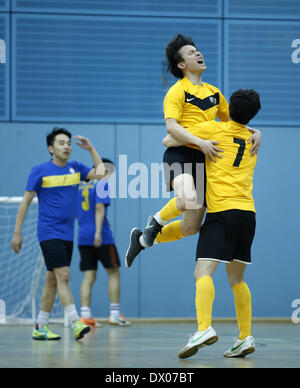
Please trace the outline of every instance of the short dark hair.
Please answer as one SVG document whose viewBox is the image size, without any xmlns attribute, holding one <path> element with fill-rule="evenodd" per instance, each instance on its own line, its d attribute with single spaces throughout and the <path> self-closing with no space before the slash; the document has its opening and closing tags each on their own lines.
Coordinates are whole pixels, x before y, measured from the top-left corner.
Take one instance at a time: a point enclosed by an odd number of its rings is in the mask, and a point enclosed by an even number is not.
<svg viewBox="0 0 300 388">
<path fill-rule="evenodd" d="M 103 163 L 104 164 L 108 164 L 113 167 L 113 170 L 115 170 L 115 165 L 110 159 L 106 158 L 101 158 Z M 95 165 L 93 165 L 93 168 L 95 168 Z"/>
<path fill-rule="evenodd" d="M 260 97 L 258 93 L 253 89 L 239 89 L 231 95 L 230 99 L 229 110 L 230 114 L 230 118 L 238 123 L 246 125 L 258 112 L 261 108 Z"/>
<path fill-rule="evenodd" d="M 169 42 L 165 50 L 166 50 L 166 55 L 168 63 L 168 65 L 167 70 L 171 73 L 177 78 L 183 78 L 184 76 L 183 72 L 178 68 L 177 64 L 183 61 L 183 59 L 179 52 L 180 48 L 186 45 L 190 45 L 195 46 L 195 45 L 191 37 L 187 37 L 180 34 L 178 34 Z"/>
<path fill-rule="evenodd" d="M 72 137 L 71 133 L 67 130 L 64 128 L 55 127 L 52 131 L 52 132 L 48 134 L 46 138 L 48 148 L 49 146 L 53 146 L 54 144 L 55 137 L 60 134 L 64 134 L 65 135 L 71 139 Z"/>
<path fill-rule="evenodd" d="M 105 163 L 106 163 L 110 164 L 114 166 L 114 164 L 111 160 L 106 158 L 102 158 L 102 162 Z"/>
</svg>

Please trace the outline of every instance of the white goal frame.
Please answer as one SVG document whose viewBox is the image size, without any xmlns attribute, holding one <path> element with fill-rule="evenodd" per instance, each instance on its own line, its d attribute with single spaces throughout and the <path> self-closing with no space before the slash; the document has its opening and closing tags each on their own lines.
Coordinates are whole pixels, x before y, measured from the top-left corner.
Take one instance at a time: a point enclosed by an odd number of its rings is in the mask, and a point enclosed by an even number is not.
<svg viewBox="0 0 300 388">
<path fill-rule="evenodd" d="M 10 322 L 10 319 L 6 317 L 0 321 L 0 324 L 7 324 L 11 323 L 16 324 L 16 323 L 25 324 L 31 324 L 35 322 L 37 310 L 36 303 L 37 294 L 40 283 L 40 280 L 44 270 L 44 260 L 43 256 L 41 251 L 41 253 L 37 259 L 40 264 L 35 282 L 32 283 L 32 287 L 33 293 L 32 291 L 31 308 L 31 318 L 27 319 L 23 318 L 13 318 L 13 322 Z M 10 204 L 14 205 L 22 203 L 23 197 L 19 196 L 0 196 L 0 205 Z M 66 317 L 54 319 L 56 318 L 50 320 L 53 322 L 64 322 L 66 327 L 67 325 Z M 38 201 L 38 198 L 34 196 L 32 203 L 37 205 Z M 2 301 L 2 308 L 5 301 Z M 5 310 L 5 303 L 4 308 Z"/>
</svg>

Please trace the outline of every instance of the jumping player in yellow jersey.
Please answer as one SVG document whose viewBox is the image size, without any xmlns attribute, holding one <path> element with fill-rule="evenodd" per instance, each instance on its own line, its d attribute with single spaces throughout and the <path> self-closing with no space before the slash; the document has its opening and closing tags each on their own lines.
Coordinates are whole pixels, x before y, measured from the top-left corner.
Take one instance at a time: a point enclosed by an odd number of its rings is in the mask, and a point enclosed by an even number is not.
<svg viewBox="0 0 300 388">
<path fill-rule="evenodd" d="M 250 292 L 244 280 L 244 272 L 247 264 L 251 264 L 251 248 L 255 233 L 255 208 L 252 194 L 254 170 L 257 158 L 251 156 L 249 141 L 250 135 L 245 125 L 256 115 L 261 106 L 259 96 L 254 90 L 239 90 L 232 94 L 229 107 L 231 120 L 225 123 L 213 121 L 200 124 L 191 131 L 194 135 L 203 139 L 212 139 L 217 140 L 224 151 L 223 158 L 214 162 L 206 160 L 207 186 L 206 196 L 207 202 L 207 215 L 204 223 L 201 228 L 197 247 L 195 276 L 196 286 L 196 306 L 198 326 L 198 330 L 189 340 L 187 344 L 179 354 L 180 359 L 193 356 L 201 347 L 215 343 L 219 337 L 211 326 L 212 316 L 212 309 L 215 293 L 212 277 L 216 268 L 220 262 L 225 262 L 229 281 L 234 293 L 237 317 L 240 332 L 239 337 L 231 348 L 225 353 L 225 357 L 242 357 L 255 351 L 255 344 L 251 332 L 251 318 L 252 312 Z M 164 141 L 170 147 L 175 147 L 184 144 L 169 136 Z M 197 138 L 190 143 L 197 144 Z"/>
<path fill-rule="evenodd" d="M 167 149 L 164 155 L 165 179 L 168 190 L 174 190 L 175 198 L 171 199 L 162 210 L 149 218 L 148 224 L 143 232 L 136 228 L 131 231 L 129 247 L 126 254 L 125 265 L 129 268 L 141 250 L 152 246 L 154 242 L 160 243 L 177 240 L 183 237 L 195 234 L 199 231 L 206 209 L 203 205 L 205 180 L 204 175 L 204 165 L 205 157 L 215 163 L 216 157 L 221 157 L 222 150 L 217 147 L 218 143 L 209 139 L 204 140 L 197 137 L 197 143 L 193 143 L 195 139 L 191 132 L 193 128 L 201 123 L 217 119 L 226 122 L 229 118 L 228 104 L 225 98 L 218 88 L 202 81 L 202 75 L 206 68 L 204 58 L 190 38 L 178 34 L 167 46 L 166 52 L 169 65 L 168 70 L 180 80 L 169 89 L 164 101 L 164 113 L 167 132 L 178 140 L 183 141 L 184 145 Z M 253 142 L 252 153 L 256 153 L 261 141 L 260 131 L 252 130 L 252 135 L 249 141 Z M 166 224 L 183 213 L 183 219 Z"/>
</svg>

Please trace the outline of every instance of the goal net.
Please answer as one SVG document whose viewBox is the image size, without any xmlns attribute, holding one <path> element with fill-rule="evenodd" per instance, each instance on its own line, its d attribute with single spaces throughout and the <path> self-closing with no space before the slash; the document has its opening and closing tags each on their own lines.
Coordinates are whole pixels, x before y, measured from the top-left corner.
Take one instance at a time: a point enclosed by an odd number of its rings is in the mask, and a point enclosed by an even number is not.
<svg viewBox="0 0 300 388">
<path fill-rule="evenodd" d="M 46 270 L 40 246 L 37 237 L 37 224 L 38 210 L 37 199 L 35 198 L 30 206 L 24 223 L 22 232 L 23 242 L 22 248 L 19 254 L 15 254 L 11 247 L 11 241 L 13 236 L 16 217 L 17 213 L 22 197 L 0 197 L 0 311 L 0 320 L 3 323 L 29 323 L 34 322 L 40 307 L 40 301 L 45 278 Z M 57 297 L 51 315 L 51 319 L 64 319 L 64 314 L 63 309 Z"/>
</svg>

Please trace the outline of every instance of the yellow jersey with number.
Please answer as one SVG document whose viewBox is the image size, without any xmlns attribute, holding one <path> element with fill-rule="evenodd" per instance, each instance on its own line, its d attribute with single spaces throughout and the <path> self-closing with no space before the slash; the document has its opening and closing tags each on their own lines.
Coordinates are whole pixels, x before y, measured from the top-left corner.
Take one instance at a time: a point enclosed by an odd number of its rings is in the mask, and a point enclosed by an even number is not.
<svg viewBox="0 0 300 388">
<path fill-rule="evenodd" d="M 164 114 L 165 120 L 169 118 L 176 119 L 179 124 L 188 130 L 194 126 L 206 121 L 210 121 L 218 118 L 222 121 L 228 121 L 229 117 L 229 106 L 225 98 L 218 88 L 205 82 L 201 85 L 194 85 L 188 78 L 184 77 L 170 88 L 164 100 Z M 196 148 L 195 146 L 188 145 L 189 147 Z"/>
<path fill-rule="evenodd" d="M 254 169 L 257 161 L 257 156 L 252 156 L 250 152 L 253 143 L 247 144 L 252 134 L 247 130 L 246 126 L 233 121 L 223 122 L 210 121 L 205 123 L 199 124 L 189 130 L 192 134 L 206 140 L 214 140 L 220 143 L 216 146 L 223 150 L 222 159 L 216 157 L 216 163 L 211 161 L 206 160 L 206 167 L 207 183 L 206 190 L 207 212 L 211 213 L 229 210 L 233 209 L 237 209 L 255 212 L 254 198 L 252 194 Z"/>
</svg>

